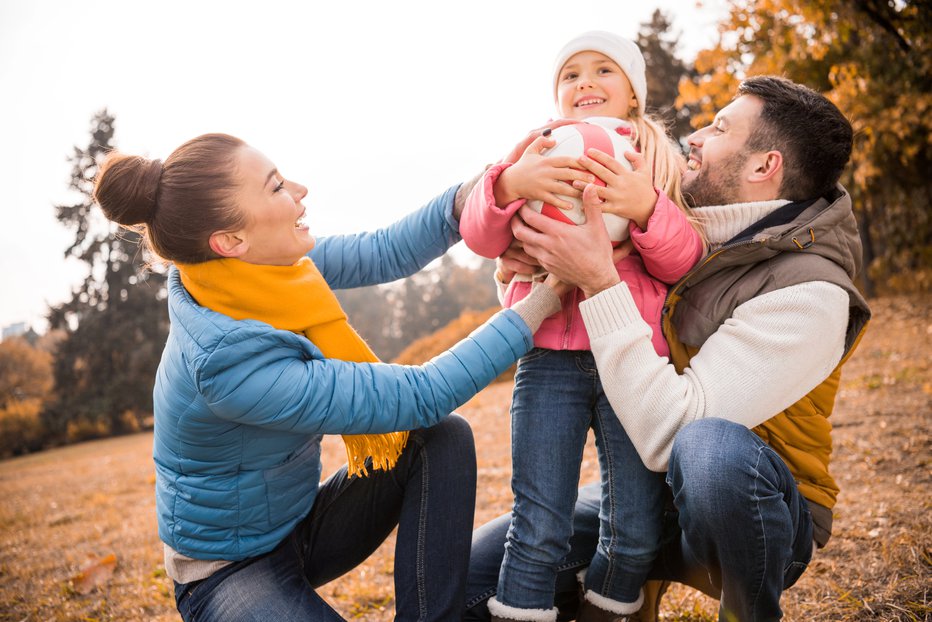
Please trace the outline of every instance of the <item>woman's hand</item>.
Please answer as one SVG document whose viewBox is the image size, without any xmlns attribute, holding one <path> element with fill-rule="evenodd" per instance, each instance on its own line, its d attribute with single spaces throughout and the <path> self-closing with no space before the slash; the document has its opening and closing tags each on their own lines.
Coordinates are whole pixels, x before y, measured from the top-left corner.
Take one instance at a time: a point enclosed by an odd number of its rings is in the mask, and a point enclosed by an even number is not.
<svg viewBox="0 0 932 622">
<path fill-rule="evenodd" d="M 542 136 L 549 136 L 553 129 L 559 127 L 576 123 L 576 121 L 569 119 L 557 119 L 549 122 L 543 126 L 530 131 L 527 136 L 520 141 L 500 162 L 512 164 L 516 162 L 536 139 Z"/>
<path fill-rule="evenodd" d="M 592 186 L 602 212 L 630 219 L 643 231 L 647 230 L 648 221 L 653 213 L 657 199 L 657 192 L 654 187 L 651 173 L 640 153 L 630 151 L 623 153 L 634 169 L 629 171 L 624 165 L 605 153 L 596 149 L 589 149 L 586 155 L 579 158 L 579 165 L 588 170 L 605 182 L 606 186 Z M 574 187 L 579 190 L 587 189 L 586 185 L 578 181 L 573 181 Z"/>
<path fill-rule="evenodd" d="M 575 288 L 574 286 L 559 279 L 554 274 L 548 274 L 543 284 L 553 289 L 557 296 L 562 297 Z"/>
</svg>

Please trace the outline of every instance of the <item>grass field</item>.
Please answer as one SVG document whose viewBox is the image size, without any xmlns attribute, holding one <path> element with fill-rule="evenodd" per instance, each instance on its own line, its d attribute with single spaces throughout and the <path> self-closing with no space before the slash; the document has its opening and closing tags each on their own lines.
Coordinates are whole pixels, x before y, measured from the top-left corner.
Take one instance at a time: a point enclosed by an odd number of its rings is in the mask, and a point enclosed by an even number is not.
<svg viewBox="0 0 932 622">
<path fill-rule="evenodd" d="M 932 418 L 932 375 L 929 351 L 932 344 L 932 294 L 871 301 L 876 315 L 861 346 L 845 370 L 835 416 L 833 472 L 841 487 L 831 544 L 817 554 L 807 573 L 783 599 L 788 620 L 932 620 L 929 590 L 932 580 L 932 513 L 930 509 L 930 422 Z M 150 433 L 74 445 L 0 463 L 0 622 L 93 621 L 177 621 L 170 580 L 166 577 L 156 531 Z M 510 508 L 508 408 L 511 384 L 501 383 L 488 388 L 460 410 L 474 426 L 479 459 L 477 525 Z M 391 539 L 362 567 L 323 588 L 322 595 L 347 618 L 374 621 L 393 619 Z M 666 596 L 662 610 L 665 621 L 713 620 L 717 603 L 680 586 Z M 335 469 L 342 459 L 342 445 L 334 438 L 325 442 L 325 471 Z M 591 441 L 583 467 L 585 482 L 598 477 Z"/>
</svg>

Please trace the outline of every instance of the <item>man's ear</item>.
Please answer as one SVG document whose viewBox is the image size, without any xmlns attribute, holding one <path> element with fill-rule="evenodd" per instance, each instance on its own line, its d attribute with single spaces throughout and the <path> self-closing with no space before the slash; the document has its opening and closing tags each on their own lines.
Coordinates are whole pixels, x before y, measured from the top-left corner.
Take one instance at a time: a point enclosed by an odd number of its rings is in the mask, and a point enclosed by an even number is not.
<svg viewBox="0 0 932 622">
<path fill-rule="evenodd" d="M 209 239 L 209 246 L 214 252 L 222 257 L 233 258 L 242 256 L 249 248 L 248 242 L 241 232 L 220 231 L 212 234 Z"/>
<path fill-rule="evenodd" d="M 782 152 L 773 150 L 752 156 L 754 166 L 748 178 L 748 181 L 757 183 L 771 181 L 781 181 L 783 171 Z"/>
</svg>

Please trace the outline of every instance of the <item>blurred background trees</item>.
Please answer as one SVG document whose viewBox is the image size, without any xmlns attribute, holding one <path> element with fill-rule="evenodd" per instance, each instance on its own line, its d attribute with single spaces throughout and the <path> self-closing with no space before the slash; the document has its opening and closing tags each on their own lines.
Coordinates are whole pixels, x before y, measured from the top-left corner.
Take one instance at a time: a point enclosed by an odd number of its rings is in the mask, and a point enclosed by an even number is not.
<svg viewBox="0 0 932 622">
<path fill-rule="evenodd" d="M 40 417 L 48 398 L 52 394 L 53 384 L 52 368 L 53 358 L 51 351 L 20 337 L 0 341 L 0 458 L 41 449 L 46 441 L 46 432 Z"/>
<path fill-rule="evenodd" d="M 676 48 L 679 33 L 672 30 L 672 24 L 670 18 L 660 10 L 656 10 L 648 22 L 643 23 L 640 27 L 636 41 L 644 57 L 647 70 L 647 112 L 665 123 L 671 136 L 681 143 L 694 130 L 690 120 L 694 112 L 691 105 L 684 102 L 677 104 L 680 82 L 695 79 L 695 72 L 686 62 L 678 58 Z"/>
<path fill-rule="evenodd" d="M 932 225 L 930 205 L 932 190 L 932 51 L 929 44 L 932 16 L 927 0 L 813 0 L 731 0 L 729 13 L 720 25 L 718 42 L 688 63 L 677 57 L 678 32 L 672 31 L 670 18 L 658 10 L 640 27 L 637 39 L 647 62 L 649 110 L 666 121 L 672 136 L 682 143 L 692 130 L 708 123 L 716 111 L 730 102 L 739 80 L 754 74 L 780 74 L 825 93 L 851 120 L 855 130 L 855 151 L 843 182 L 852 195 L 865 248 L 865 290 L 869 295 L 931 288 L 932 282 Z M 168 329 L 163 268 L 150 269 L 138 246 L 140 234 L 108 224 L 91 200 L 92 182 L 100 156 L 113 147 L 115 119 L 105 109 L 92 118 L 89 146 L 73 149 L 70 185 L 76 202 L 56 207 L 58 218 L 76 237 L 64 254 L 86 263 L 89 274 L 67 302 L 49 311 L 50 333 L 39 340 L 6 340 L 0 346 L 0 456 L 35 450 L 46 445 L 137 430 L 151 414 L 151 394 L 155 372 Z M 494 263 L 480 260 L 466 266 L 447 256 L 427 270 L 394 284 L 336 292 L 351 322 L 384 361 L 421 363 L 461 339 L 499 306 L 492 280 Z"/>
<path fill-rule="evenodd" d="M 928 290 L 932 282 L 932 216 L 929 209 L 932 192 L 932 94 L 932 8 L 928 1 L 882 0 L 732 0 L 729 16 L 721 23 L 719 45 L 697 54 L 694 73 L 681 79 L 677 107 L 688 107 L 697 112 L 692 122 L 698 127 L 709 122 L 714 112 L 729 101 L 740 79 L 751 75 L 780 74 L 826 94 L 851 120 L 856 135 L 852 159 L 842 182 L 851 193 L 864 244 L 865 256 L 864 288 L 869 294 L 918 289 Z"/>
<path fill-rule="evenodd" d="M 494 262 L 486 259 L 474 265 L 462 265 L 446 254 L 431 268 L 392 284 L 347 290 L 339 290 L 335 292 L 351 323 L 383 361 L 394 361 L 402 351 L 413 342 L 434 333 L 463 314 L 486 309 L 499 304 L 493 282 Z M 406 363 L 423 362 L 441 350 L 437 350 L 420 361 L 405 360 Z"/>
<path fill-rule="evenodd" d="M 75 202 L 56 206 L 57 219 L 75 235 L 74 241 L 65 251 L 65 257 L 73 257 L 87 264 L 87 277 L 73 292 L 70 300 L 50 310 L 48 318 L 51 330 L 63 330 L 64 336 L 57 348 L 54 363 L 54 396 L 43 413 L 43 421 L 52 438 L 67 441 L 135 431 L 151 412 L 153 380 L 168 329 L 163 272 L 148 269 L 140 246 L 141 234 L 108 223 L 92 200 L 93 180 L 101 157 L 113 147 L 114 117 L 103 109 L 92 118 L 89 145 L 83 148 L 75 147 L 71 156 L 72 170 L 69 187 L 76 198 Z"/>
</svg>

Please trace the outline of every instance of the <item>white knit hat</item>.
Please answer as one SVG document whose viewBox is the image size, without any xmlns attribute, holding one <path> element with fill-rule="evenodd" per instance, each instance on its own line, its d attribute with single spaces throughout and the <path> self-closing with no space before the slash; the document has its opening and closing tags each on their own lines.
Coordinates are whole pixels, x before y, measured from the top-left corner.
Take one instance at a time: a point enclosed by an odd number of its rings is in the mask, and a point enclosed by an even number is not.
<svg viewBox="0 0 932 622">
<path fill-rule="evenodd" d="M 560 73 L 564 64 L 574 55 L 583 51 L 594 51 L 605 55 L 617 64 L 625 73 L 631 85 L 641 111 L 645 109 L 647 93 L 645 61 L 638 46 L 630 40 L 612 33 L 604 31 L 589 31 L 578 36 L 565 45 L 557 55 L 554 65 L 553 78 L 555 95 Z"/>
</svg>

